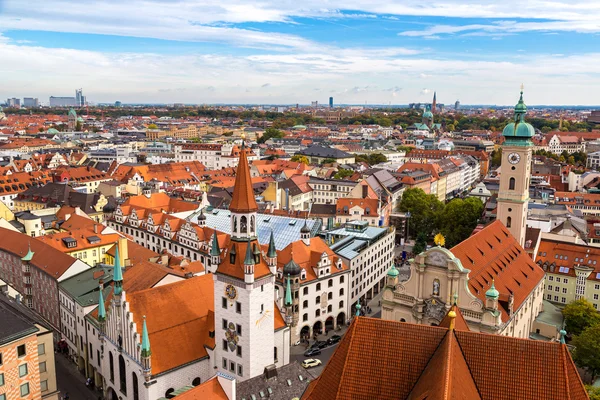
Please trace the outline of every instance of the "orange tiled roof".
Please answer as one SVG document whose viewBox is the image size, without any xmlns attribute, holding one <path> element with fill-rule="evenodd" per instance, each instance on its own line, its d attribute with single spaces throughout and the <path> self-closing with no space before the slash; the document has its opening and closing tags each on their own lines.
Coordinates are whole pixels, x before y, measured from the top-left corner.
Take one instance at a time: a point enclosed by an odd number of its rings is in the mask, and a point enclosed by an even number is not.
<svg viewBox="0 0 600 400">
<path fill-rule="evenodd" d="M 209 331 L 214 331 L 213 296 L 214 296 L 213 279 L 211 275 L 203 275 L 170 284 L 128 294 L 129 305 L 135 322 L 141 333 L 144 314 L 146 319 L 152 353 L 151 359 L 153 376 L 209 356 L 205 347 L 214 348 L 214 338 L 209 338 Z"/>
<path fill-rule="evenodd" d="M 191 389 L 176 396 L 180 400 L 229 400 L 229 399 L 219 382 L 216 376 L 203 383 Z"/>
<path fill-rule="evenodd" d="M 235 241 L 231 240 L 226 250 L 222 252 L 222 260 L 217 269 L 217 272 L 229 276 L 244 280 L 245 276 L 244 271 L 244 261 L 248 245 L 250 245 L 260 250 L 260 245 L 256 239 L 249 242 L 243 241 Z M 259 262 L 255 264 L 254 273 L 255 279 L 261 278 L 270 274 L 270 271 L 265 261 L 261 255 L 259 258 Z M 235 259 L 232 264 L 230 254 L 235 247 Z"/>
<path fill-rule="evenodd" d="M 587 279 L 600 281 L 600 276 L 596 275 L 600 273 L 600 248 L 584 245 L 541 239 L 536 259 L 536 263 L 549 272 L 567 276 L 576 276 L 574 268 L 578 265 L 590 267 L 594 270 Z"/>
<path fill-rule="evenodd" d="M 336 206 L 336 211 L 337 215 L 346 215 L 350 216 L 352 214 L 344 213 L 344 207 L 348 207 L 348 211 L 354 207 L 358 207 L 364 210 L 369 209 L 369 214 L 365 216 L 374 217 L 378 217 L 378 212 L 379 202 L 377 199 L 343 198 L 338 198 Z"/>
<path fill-rule="evenodd" d="M 145 211 L 137 209 L 146 209 L 161 213 L 164 211 L 168 213 L 174 213 L 186 211 L 192 211 L 197 209 L 198 205 L 194 203 L 170 197 L 164 191 L 159 193 L 152 193 L 150 197 L 146 197 L 145 195 L 131 196 L 121 205 L 122 210 L 125 211 L 124 207 L 130 206 L 135 209 L 137 213 Z"/>
<path fill-rule="evenodd" d="M 468 283 L 471 293 L 485 303 L 485 292 L 489 289 L 494 279 L 496 288 L 500 293 L 499 309 L 502 313 L 502 319 L 505 323 L 510 317 L 507 302 L 510 293 L 514 296 L 513 311 L 518 310 L 531 293 L 544 278 L 544 271 L 535 263 L 507 229 L 500 221 L 496 220 L 477 233 L 471 236 L 451 249 L 452 253 L 460 259 L 463 267 L 470 270 Z"/>
<path fill-rule="evenodd" d="M 119 238 L 122 237 L 119 234 L 115 233 L 102 234 L 103 225 L 98 224 L 98 233 L 94 232 L 93 227 L 85 227 L 69 231 L 47 234 L 49 235 L 35 237 L 35 240 L 42 242 L 56 249 L 66 253 L 69 253 L 86 249 L 93 248 L 113 243 L 117 243 Z M 63 239 L 70 239 L 68 238 L 76 240 L 76 246 L 72 247 L 68 247 Z M 91 241 L 87 239 L 91 237 L 97 237 L 100 241 Z"/>
<path fill-rule="evenodd" d="M 258 211 L 258 207 L 255 199 L 246 152 L 242 151 L 240 155 L 238 168 L 236 173 L 235 188 L 229 208 L 232 212 L 236 212 L 245 213 Z"/>
<path fill-rule="evenodd" d="M 544 342 L 494 335 L 363 317 L 355 319 L 318 379 L 310 384 L 302 398 L 312 400 L 355 399 L 359 400 L 434 399 L 496 400 L 513 399 L 558 399 L 587 400 L 587 394 L 566 346 L 556 342 Z"/>
</svg>

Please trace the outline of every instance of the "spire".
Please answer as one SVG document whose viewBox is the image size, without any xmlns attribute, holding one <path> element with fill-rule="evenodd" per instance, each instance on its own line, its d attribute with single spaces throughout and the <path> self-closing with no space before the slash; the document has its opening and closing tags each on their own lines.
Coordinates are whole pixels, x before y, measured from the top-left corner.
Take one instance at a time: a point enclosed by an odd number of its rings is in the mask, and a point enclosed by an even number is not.
<svg viewBox="0 0 600 400">
<path fill-rule="evenodd" d="M 274 241 L 274 236 L 272 228 L 271 230 L 269 244 L 269 245 L 267 253 L 267 257 L 271 258 L 275 258 L 277 256 L 276 249 Z"/>
<path fill-rule="evenodd" d="M 146 322 L 146 317 L 144 314 L 143 319 L 142 340 L 141 356 L 144 357 L 148 357 L 152 354 L 151 353 L 149 338 Z"/>
<path fill-rule="evenodd" d="M 486 290 L 485 296 L 491 298 L 498 299 L 499 295 L 499 293 L 497 289 L 495 287 L 495 283 L 493 278 L 492 283 L 490 288 L 487 292 Z"/>
<path fill-rule="evenodd" d="M 229 208 L 233 213 L 246 213 L 259 211 L 254 195 L 251 178 L 249 165 L 248 163 L 246 151 L 242 143 L 242 151 L 240 152 L 238 169 L 237 169 L 233 195 Z"/>
<path fill-rule="evenodd" d="M 98 319 L 101 323 L 102 322 L 106 320 L 106 313 L 104 301 L 102 284 L 100 287 L 99 293 L 98 308 Z"/>
<path fill-rule="evenodd" d="M 251 243 L 249 240 L 247 243 L 247 248 L 244 263 L 246 265 L 254 265 L 255 263 L 253 252 L 251 247 Z"/>
<path fill-rule="evenodd" d="M 514 114 L 515 122 L 518 122 L 523 121 L 524 117 L 525 113 L 526 115 L 527 108 L 524 102 L 523 97 L 523 93 L 524 87 L 522 83 L 520 94 L 520 98 L 516 106 L 515 107 Z"/>
<path fill-rule="evenodd" d="M 119 248 L 117 243 L 115 254 L 115 260 L 114 264 L 113 273 L 114 292 L 116 295 L 120 295 L 122 291 L 122 284 L 123 278 L 122 269 L 120 263 Z"/>
<path fill-rule="evenodd" d="M 288 274 L 287 280 L 287 284 L 285 298 L 285 306 L 291 306 L 292 304 L 292 300 L 291 287 L 290 280 L 291 282 L 290 274 Z"/>
<path fill-rule="evenodd" d="M 361 308 L 360 301 L 358 301 L 356 307 L 356 315 L 357 317 L 360 316 L 360 312 Z"/>
<path fill-rule="evenodd" d="M 216 228 L 213 234 L 212 247 L 211 245 L 210 255 L 214 257 L 216 256 L 220 256 L 221 251 L 220 250 L 217 237 Z"/>
</svg>

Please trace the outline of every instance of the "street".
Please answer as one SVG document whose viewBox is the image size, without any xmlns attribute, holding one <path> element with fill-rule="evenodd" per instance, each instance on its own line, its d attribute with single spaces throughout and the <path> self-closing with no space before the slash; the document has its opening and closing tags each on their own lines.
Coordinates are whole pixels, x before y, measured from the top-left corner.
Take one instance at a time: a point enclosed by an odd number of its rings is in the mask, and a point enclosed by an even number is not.
<svg viewBox="0 0 600 400">
<path fill-rule="evenodd" d="M 71 362 L 62 354 L 56 353 L 55 357 L 56 371 L 58 389 L 60 392 L 60 399 L 68 392 L 69 396 L 69 400 L 96 400 L 101 399 L 101 393 L 90 389 L 86 387 L 84 376 L 79 373 L 75 364 Z"/>
</svg>

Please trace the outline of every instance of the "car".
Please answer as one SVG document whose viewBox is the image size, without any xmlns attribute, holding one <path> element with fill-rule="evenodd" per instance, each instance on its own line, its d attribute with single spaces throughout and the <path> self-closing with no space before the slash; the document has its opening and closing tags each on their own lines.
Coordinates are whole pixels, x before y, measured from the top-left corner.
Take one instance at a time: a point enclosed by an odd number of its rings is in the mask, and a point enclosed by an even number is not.
<svg viewBox="0 0 600 400">
<path fill-rule="evenodd" d="M 338 343 L 341 339 L 342 337 L 339 335 L 333 335 L 332 337 L 327 340 L 327 344 L 330 345 L 332 345 Z"/>
<path fill-rule="evenodd" d="M 306 369 L 314 367 L 316 367 L 322 364 L 321 360 L 317 359 L 307 359 L 302 362 L 302 367 L 306 368 Z"/>
<path fill-rule="evenodd" d="M 308 357 L 321 354 L 321 352 L 320 348 L 311 348 L 306 351 L 305 350 L 304 356 Z"/>
<path fill-rule="evenodd" d="M 327 341 L 315 341 L 311 347 L 312 348 L 317 348 L 322 349 L 324 348 L 328 345 Z"/>
<path fill-rule="evenodd" d="M 296 346 L 300 345 L 301 341 L 299 340 L 297 341 L 292 345 Z"/>
</svg>

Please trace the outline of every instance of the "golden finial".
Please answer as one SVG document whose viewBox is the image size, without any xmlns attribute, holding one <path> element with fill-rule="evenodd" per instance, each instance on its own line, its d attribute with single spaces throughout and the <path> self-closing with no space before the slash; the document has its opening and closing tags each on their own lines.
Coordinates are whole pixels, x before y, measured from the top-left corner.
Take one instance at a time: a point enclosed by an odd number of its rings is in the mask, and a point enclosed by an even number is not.
<svg viewBox="0 0 600 400">
<path fill-rule="evenodd" d="M 449 328 L 450 330 L 454 330 L 455 324 L 455 319 L 457 315 L 455 311 L 453 310 L 452 310 L 448 312 L 448 316 L 450 317 L 450 321 Z"/>
<path fill-rule="evenodd" d="M 440 233 L 438 233 L 434 238 L 434 242 L 436 245 L 441 247 L 445 246 L 445 237 Z"/>
<path fill-rule="evenodd" d="M 242 133 L 241 134 L 241 139 L 244 140 L 245 140 L 246 136 L 244 132 Z"/>
</svg>

